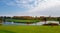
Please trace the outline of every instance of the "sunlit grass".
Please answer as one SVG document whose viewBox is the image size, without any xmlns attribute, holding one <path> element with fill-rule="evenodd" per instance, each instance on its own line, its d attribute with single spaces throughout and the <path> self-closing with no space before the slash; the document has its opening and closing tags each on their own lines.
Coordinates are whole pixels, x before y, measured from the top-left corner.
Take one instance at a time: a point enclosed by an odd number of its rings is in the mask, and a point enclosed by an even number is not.
<svg viewBox="0 0 60 33">
<path fill-rule="evenodd" d="M 11 19 L 6 19 L 6 21 L 12 22 L 10 21 L 17 22 L 39 22 L 39 20 L 23 20 Z"/>
<path fill-rule="evenodd" d="M 0 30 L 1 32 L 0 33 L 4 32 L 5 30 L 10 32 L 21 33 L 60 33 L 60 26 L 0 26 Z"/>
</svg>

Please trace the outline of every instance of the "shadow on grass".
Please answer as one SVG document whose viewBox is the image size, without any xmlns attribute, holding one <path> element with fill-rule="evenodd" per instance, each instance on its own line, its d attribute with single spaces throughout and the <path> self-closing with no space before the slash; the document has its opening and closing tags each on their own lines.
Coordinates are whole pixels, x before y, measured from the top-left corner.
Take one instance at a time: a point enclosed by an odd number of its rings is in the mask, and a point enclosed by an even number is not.
<svg viewBox="0 0 60 33">
<path fill-rule="evenodd" d="M 14 32 L 6 30 L 0 30 L 0 33 L 17 33 L 15 32 Z"/>
</svg>

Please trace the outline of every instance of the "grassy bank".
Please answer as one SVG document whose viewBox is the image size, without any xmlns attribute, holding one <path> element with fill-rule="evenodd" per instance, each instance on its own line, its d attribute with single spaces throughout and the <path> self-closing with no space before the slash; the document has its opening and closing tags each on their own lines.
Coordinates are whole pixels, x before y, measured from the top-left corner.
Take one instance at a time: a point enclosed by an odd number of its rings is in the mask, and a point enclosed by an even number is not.
<svg viewBox="0 0 60 33">
<path fill-rule="evenodd" d="M 48 26 L 0 26 L 0 33 L 60 33 L 60 26 L 52 26 L 54 27 Z"/>
<path fill-rule="evenodd" d="M 6 21 L 10 22 L 14 21 L 12 22 L 39 22 L 39 20 L 23 20 L 11 19 L 6 19 Z"/>
</svg>

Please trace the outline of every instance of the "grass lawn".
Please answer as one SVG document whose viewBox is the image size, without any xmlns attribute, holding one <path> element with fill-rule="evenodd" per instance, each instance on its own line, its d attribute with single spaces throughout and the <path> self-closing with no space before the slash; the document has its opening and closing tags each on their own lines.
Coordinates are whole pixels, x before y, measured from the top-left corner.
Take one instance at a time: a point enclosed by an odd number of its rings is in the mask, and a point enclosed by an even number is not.
<svg viewBox="0 0 60 33">
<path fill-rule="evenodd" d="M 52 26 L 54 27 L 50 26 L 0 26 L 0 33 L 60 33 L 60 26 Z"/>
<path fill-rule="evenodd" d="M 39 20 L 23 20 L 11 19 L 6 19 L 6 21 L 10 21 L 11 23 L 11 21 L 16 22 L 39 22 Z"/>
</svg>

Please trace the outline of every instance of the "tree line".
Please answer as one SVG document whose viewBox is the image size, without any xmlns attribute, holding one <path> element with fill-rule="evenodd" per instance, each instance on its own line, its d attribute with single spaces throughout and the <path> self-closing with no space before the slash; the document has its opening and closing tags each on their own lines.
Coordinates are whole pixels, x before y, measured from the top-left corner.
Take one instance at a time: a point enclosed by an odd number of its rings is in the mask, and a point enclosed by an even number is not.
<svg viewBox="0 0 60 33">
<path fill-rule="evenodd" d="M 5 19 L 14 19 L 25 20 L 40 20 L 40 21 L 44 20 L 45 17 L 47 19 L 45 20 L 51 21 L 49 20 L 53 21 L 57 21 L 60 20 L 60 17 L 49 17 L 39 16 L 41 17 L 34 16 L 36 17 L 30 16 L 14 16 L 12 17 L 8 16 L 10 17 L 4 16 L 0 16 L 0 20 Z"/>
</svg>

